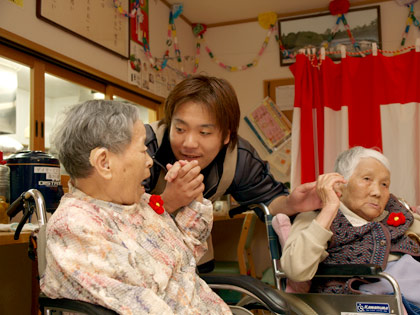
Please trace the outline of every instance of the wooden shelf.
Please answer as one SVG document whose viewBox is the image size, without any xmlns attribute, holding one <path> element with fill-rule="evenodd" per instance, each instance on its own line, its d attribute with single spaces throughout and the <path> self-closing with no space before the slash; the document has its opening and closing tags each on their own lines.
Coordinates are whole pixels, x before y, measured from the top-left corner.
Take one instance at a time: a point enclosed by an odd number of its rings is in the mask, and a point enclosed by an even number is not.
<svg viewBox="0 0 420 315">
<path fill-rule="evenodd" d="M 18 240 L 14 240 L 14 232 L 0 232 L 0 246 L 3 245 L 12 245 L 17 244 L 28 243 L 29 242 L 29 238 L 31 234 L 31 232 L 21 232 L 20 236 Z"/>
</svg>

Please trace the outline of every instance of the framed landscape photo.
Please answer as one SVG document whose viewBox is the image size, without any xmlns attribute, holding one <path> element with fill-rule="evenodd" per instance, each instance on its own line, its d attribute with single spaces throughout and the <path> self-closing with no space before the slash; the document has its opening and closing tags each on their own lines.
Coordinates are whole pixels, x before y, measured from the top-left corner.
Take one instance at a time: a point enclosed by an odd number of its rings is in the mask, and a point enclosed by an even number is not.
<svg viewBox="0 0 420 315">
<path fill-rule="evenodd" d="M 346 45 L 346 52 L 357 52 L 345 28 L 342 19 L 339 23 L 339 27 L 333 39 L 329 42 L 328 41 L 337 22 L 338 17 L 329 13 L 310 15 L 299 17 L 283 19 L 278 20 L 279 37 L 284 48 L 280 50 L 280 60 L 281 66 L 288 66 L 295 62 L 295 58 L 300 49 L 314 48 L 318 51 L 322 46 L 327 44 L 326 52 L 336 51 L 340 51 L 340 45 Z M 353 36 L 361 51 L 371 48 L 374 41 L 380 48 L 381 40 L 380 15 L 380 6 L 372 6 L 355 9 L 351 9 L 344 15 Z M 340 60 L 340 54 L 333 55 L 326 54 L 334 60 Z"/>
</svg>

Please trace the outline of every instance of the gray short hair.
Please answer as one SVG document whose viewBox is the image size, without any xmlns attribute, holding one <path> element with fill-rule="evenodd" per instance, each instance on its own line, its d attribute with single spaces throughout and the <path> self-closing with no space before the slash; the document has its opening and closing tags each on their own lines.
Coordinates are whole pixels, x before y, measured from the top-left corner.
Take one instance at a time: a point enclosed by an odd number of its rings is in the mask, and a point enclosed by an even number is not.
<svg viewBox="0 0 420 315">
<path fill-rule="evenodd" d="M 352 148 L 341 153 L 336 159 L 334 171 L 342 175 L 348 181 L 362 158 L 373 158 L 381 162 L 390 172 L 390 164 L 388 159 L 380 152 L 376 150 L 372 149 L 368 149 L 360 146 L 357 146 Z"/>
<path fill-rule="evenodd" d="M 51 143 L 54 151 L 58 153 L 58 158 L 66 170 L 72 178 L 84 178 L 91 174 L 92 170 L 89 159 L 91 150 L 98 148 L 106 148 L 112 152 L 119 153 L 123 151 L 127 145 L 131 142 L 133 125 L 140 119 L 139 108 L 129 103 L 105 100 L 90 100 L 71 107 L 67 111 L 63 113 L 65 115 L 60 124 L 55 127 Z"/>
</svg>

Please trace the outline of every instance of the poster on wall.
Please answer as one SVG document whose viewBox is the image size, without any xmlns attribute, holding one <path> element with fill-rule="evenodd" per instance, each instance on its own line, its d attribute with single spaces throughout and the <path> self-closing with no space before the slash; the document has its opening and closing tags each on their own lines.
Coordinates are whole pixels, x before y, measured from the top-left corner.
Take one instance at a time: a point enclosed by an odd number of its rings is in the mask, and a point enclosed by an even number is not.
<svg viewBox="0 0 420 315">
<path fill-rule="evenodd" d="M 130 36 L 131 40 L 142 46 L 143 46 L 143 38 L 145 38 L 148 44 L 150 43 L 149 34 L 149 0 L 130 0 L 130 12 L 134 12 L 132 11 L 135 10 L 137 16 L 130 18 Z M 140 8 L 136 8 L 137 5 Z"/>
<path fill-rule="evenodd" d="M 291 137 L 291 123 L 283 113 L 279 109 L 277 105 L 273 102 L 271 98 L 266 97 L 257 108 L 253 110 L 250 114 L 244 117 L 245 121 L 260 141 L 270 154 L 277 149 Z"/>
<path fill-rule="evenodd" d="M 131 41 L 130 46 L 130 56 L 128 62 L 128 82 L 137 86 L 142 89 L 163 97 L 166 97 L 175 86 L 178 83 L 184 78 L 183 75 L 176 71 L 173 58 L 168 61 L 168 66 L 157 72 L 151 65 L 150 59 L 145 54 L 143 46 L 140 46 L 137 42 Z"/>
</svg>

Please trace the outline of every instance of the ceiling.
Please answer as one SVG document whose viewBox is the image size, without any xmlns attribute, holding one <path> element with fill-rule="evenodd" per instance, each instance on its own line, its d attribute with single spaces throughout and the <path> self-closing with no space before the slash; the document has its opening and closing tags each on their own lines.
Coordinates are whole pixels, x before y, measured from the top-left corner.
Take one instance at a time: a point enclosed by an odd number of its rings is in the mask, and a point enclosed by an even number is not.
<svg viewBox="0 0 420 315">
<path fill-rule="evenodd" d="M 181 3 L 183 4 L 183 11 L 182 15 L 191 23 L 202 23 L 211 26 L 217 26 L 217 24 L 232 24 L 232 22 L 247 20 L 257 20 L 259 13 L 272 12 L 277 13 L 279 17 L 283 17 L 293 15 L 299 15 L 328 10 L 329 0 L 162 0 L 165 4 L 170 5 Z M 371 0 L 359 1 L 350 1 L 351 6 L 367 4 L 380 1 Z"/>
</svg>

